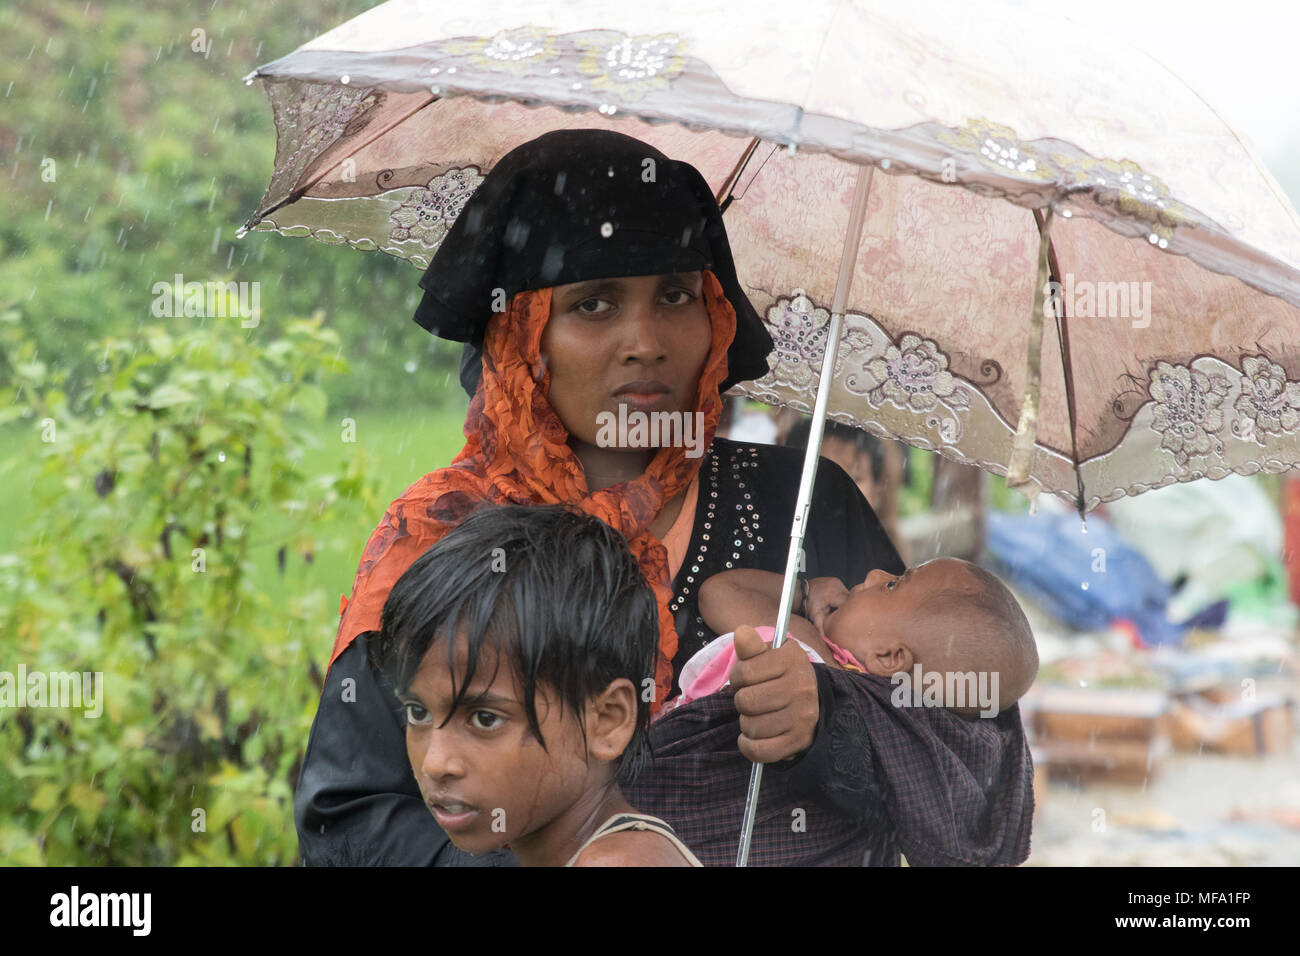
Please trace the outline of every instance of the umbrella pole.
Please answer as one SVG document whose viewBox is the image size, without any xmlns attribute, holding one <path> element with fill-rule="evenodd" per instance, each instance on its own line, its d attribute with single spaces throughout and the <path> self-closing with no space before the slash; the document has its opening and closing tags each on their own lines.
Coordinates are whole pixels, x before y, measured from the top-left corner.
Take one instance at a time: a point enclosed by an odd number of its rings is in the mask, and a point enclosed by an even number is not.
<svg viewBox="0 0 1300 956">
<path fill-rule="evenodd" d="M 816 475 L 830 389 L 843 321 L 843 315 L 851 285 L 865 219 L 867 203 L 874 165 L 859 165 L 853 198 L 832 305 L 832 314 L 796 502 L 773 649 L 781 646 L 788 628 L 797 576 L 803 565 L 802 543 Z M 763 767 L 762 763 L 753 763 L 747 796 L 736 865 L 743 868 L 747 864 Z"/>
</svg>

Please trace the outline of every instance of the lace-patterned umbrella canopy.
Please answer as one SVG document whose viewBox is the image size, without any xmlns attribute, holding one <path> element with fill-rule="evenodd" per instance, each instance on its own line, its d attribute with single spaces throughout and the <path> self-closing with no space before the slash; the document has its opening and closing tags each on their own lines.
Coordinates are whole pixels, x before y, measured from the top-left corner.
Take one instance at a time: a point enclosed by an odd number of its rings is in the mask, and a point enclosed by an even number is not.
<svg viewBox="0 0 1300 956">
<path fill-rule="evenodd" d="M 1244 140 L 1184 83 L 1152 58 L 1082 26 L 1008 5 L 1006 16 L 973 15 L 963 0 L 914 7 L 890 2 L 803 0 L 795 17 L 786 3 L 675 2 L 613 5 L 603 0 L 483 0 L 448 15 L 416 0 L 391 0 L 248 75 L 262 80 L 273 106 L 278 138 L 271 186 L 245 227 L 386 251 L 423 268 L 484 173 L 508 150 L 551 129 L 600 126 L 628 133 L 696 166 L 717 191 L 742 283 L 778 343 L 769 375 L 734 389 L 765 402 L 812 410 L 857 171 L 875 167 L 828 399 L 828 417 L 1005 475 L 1029 495 L 1048 490 L 1084 513 L 1105 501 L 1177 481 L 1286 470 L 1300 461 L 1300 218 Z M 1036 306 L 1041 220 L 1051 223 L 1044 259 L 1064 315 Z M 1043 314 L 1040 362 L 1034 316 Z"/>
<path fill-rule="evenodd" d="M 1251 149 L 1191 89 L 1152 58 L 1069 22 L 1049 29 L 1041 17 L 974 18 L 963 1 L 914 8 L 892 3 L 805 0 L 794 18 L 785 4 L 666 3 L 616 6 L 601 0 L 483 0 L 449 17 L 416 0 L 391 0 L 258 70 L 273 105 L 278 138 L 272 183 L 246 227 L 390 252 L 422 268 L 486 171 L 508 150 L 553 128 L 616 128 L 694 165 L 717 190 L 742 283 L 778 343 L 769 375 L 734 390 L 765 402 L 812 410 L 858 163 L 875 167 L 835 364 L 827 416 L 1001 474 L 1018 463 L 1014 484 L 1059 495 L 1084 513 L 1100 503 L 1176 481 L 1287 469 L 1300 463 L 1300 220 Z M 1038 363 L 1035 295 L 1041 220 L 1052 224 L 1045 257 L 1061 308 L 1046 308 Z M 1060 54 L 1059 31 L 1083 57 Z M 1034 23 L 1032 35 L 1006 29 L 1007 22 Z M 1019 463 L 1011 460 L 1017 431 L 1023 436 Z"/>
</svg>

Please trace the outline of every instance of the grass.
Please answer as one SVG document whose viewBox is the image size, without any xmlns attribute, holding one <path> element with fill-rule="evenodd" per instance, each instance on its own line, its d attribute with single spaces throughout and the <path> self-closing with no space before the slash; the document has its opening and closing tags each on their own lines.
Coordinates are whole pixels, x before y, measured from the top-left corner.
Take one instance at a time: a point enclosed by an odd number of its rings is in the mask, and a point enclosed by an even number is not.
<svg viewBox="0 0 1300 956">
<path fill-rule="evenodd" d="M 450 407 L 426 412 L 379 410 L 355 414 L 355 444 L 342 442 L 336 433 L 325 440 L 322 447 L 305 450 L 300 467 L 310 478 L 340 470 L 351 456 L 366 455 L 369 461 L 369 477 L 378 481 L 379 509 L 367 513 L 359 505 L 341 508 L 327 527 L 306 517 L 297 521 L 297 529 L 337 542 L 316 552 L 309 564 L 296 554 L 287 557 L 285 574 L 268 575 L 266 589 L 273 598 L 287 596 L 291 591 L 324 588 L 332 610 L 340 594 L 350 595 L 357 565 L 367 540 L 382 517 L 384 507 L 426 473 L 449 464 L 464 445 L 463 424 L 467 399 Z M 295 529 L 290 519 L 276 514 L 257 529 L 251 554 L 258 567 L 276 568 L 275 544 Z"/>
</svg>

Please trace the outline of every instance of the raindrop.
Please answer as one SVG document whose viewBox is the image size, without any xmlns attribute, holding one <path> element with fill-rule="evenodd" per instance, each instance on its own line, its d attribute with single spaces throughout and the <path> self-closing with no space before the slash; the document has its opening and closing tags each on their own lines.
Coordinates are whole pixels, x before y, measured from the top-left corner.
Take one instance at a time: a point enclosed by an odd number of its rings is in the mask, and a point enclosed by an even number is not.
<svg viewBox="0 0 1300 956">
<path fill-rule="evenodd" d="M 218 455 L 218 461 L 223 462 L 227 459 L 224 451 L 220 451 Z"/>
<path fill-rule="evenodd" d="M 414 373 L 418 367 L 415 360 L 408 360 L 403 367 L 408 374 Z"/>
<path fill-rule="evenodd" d="M 350 83 L 350 75 L 345 74 L 340 77 L 340 84 L 346 85 Z"/>
<path fill-rule="evenodd" d="M 600 231 L 602 236 L 606 238 L 610 237 L 614 232 L 612 224 L 608 222 L 604 222 L 601 226 Z"/>
<path fill-rule="evenodd" d="M 437 85 L 433 85 L 430 89 L 433 94 L 438 95 L 440 94 L 440 87 Z"/>
<path fill-rule="evenodd" d="M 1089 589 L 1089 584 L 1085 581 L 1081 583 L 1081 589 L 1085 591 Z"/>
<path fill-rule="evenodd" d="M 881 168 L 886 170 L 890 168 L 892 164 L 890 159 L 886 158 L 881 160 L 880 164 Z"/>
</svg>

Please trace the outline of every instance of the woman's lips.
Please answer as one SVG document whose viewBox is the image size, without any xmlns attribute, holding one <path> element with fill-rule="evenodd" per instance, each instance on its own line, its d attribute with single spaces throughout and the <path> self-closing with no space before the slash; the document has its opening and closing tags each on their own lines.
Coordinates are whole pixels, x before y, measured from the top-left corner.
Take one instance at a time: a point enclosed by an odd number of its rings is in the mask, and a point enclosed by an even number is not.
<svg viewBox="0 0 1300 956">
<path fill-rule="evenodd" d="M 644 393 L 630 392 L 623 392 L 614 396 L 616 403 L 627 404 L 629 408 L 641 410 L 665 406 L 670 398 L 669 393 L 663 392 Z"/>
<path fill-rule="evenodd" d="M 659 380 L 635 380 L 624 384 L 613 394 L 614 402 L 626 405 L 635 410 L 640 410 L 661 407 L 669 403 L 673 391 L 667 384 Z"/>
</svg>

